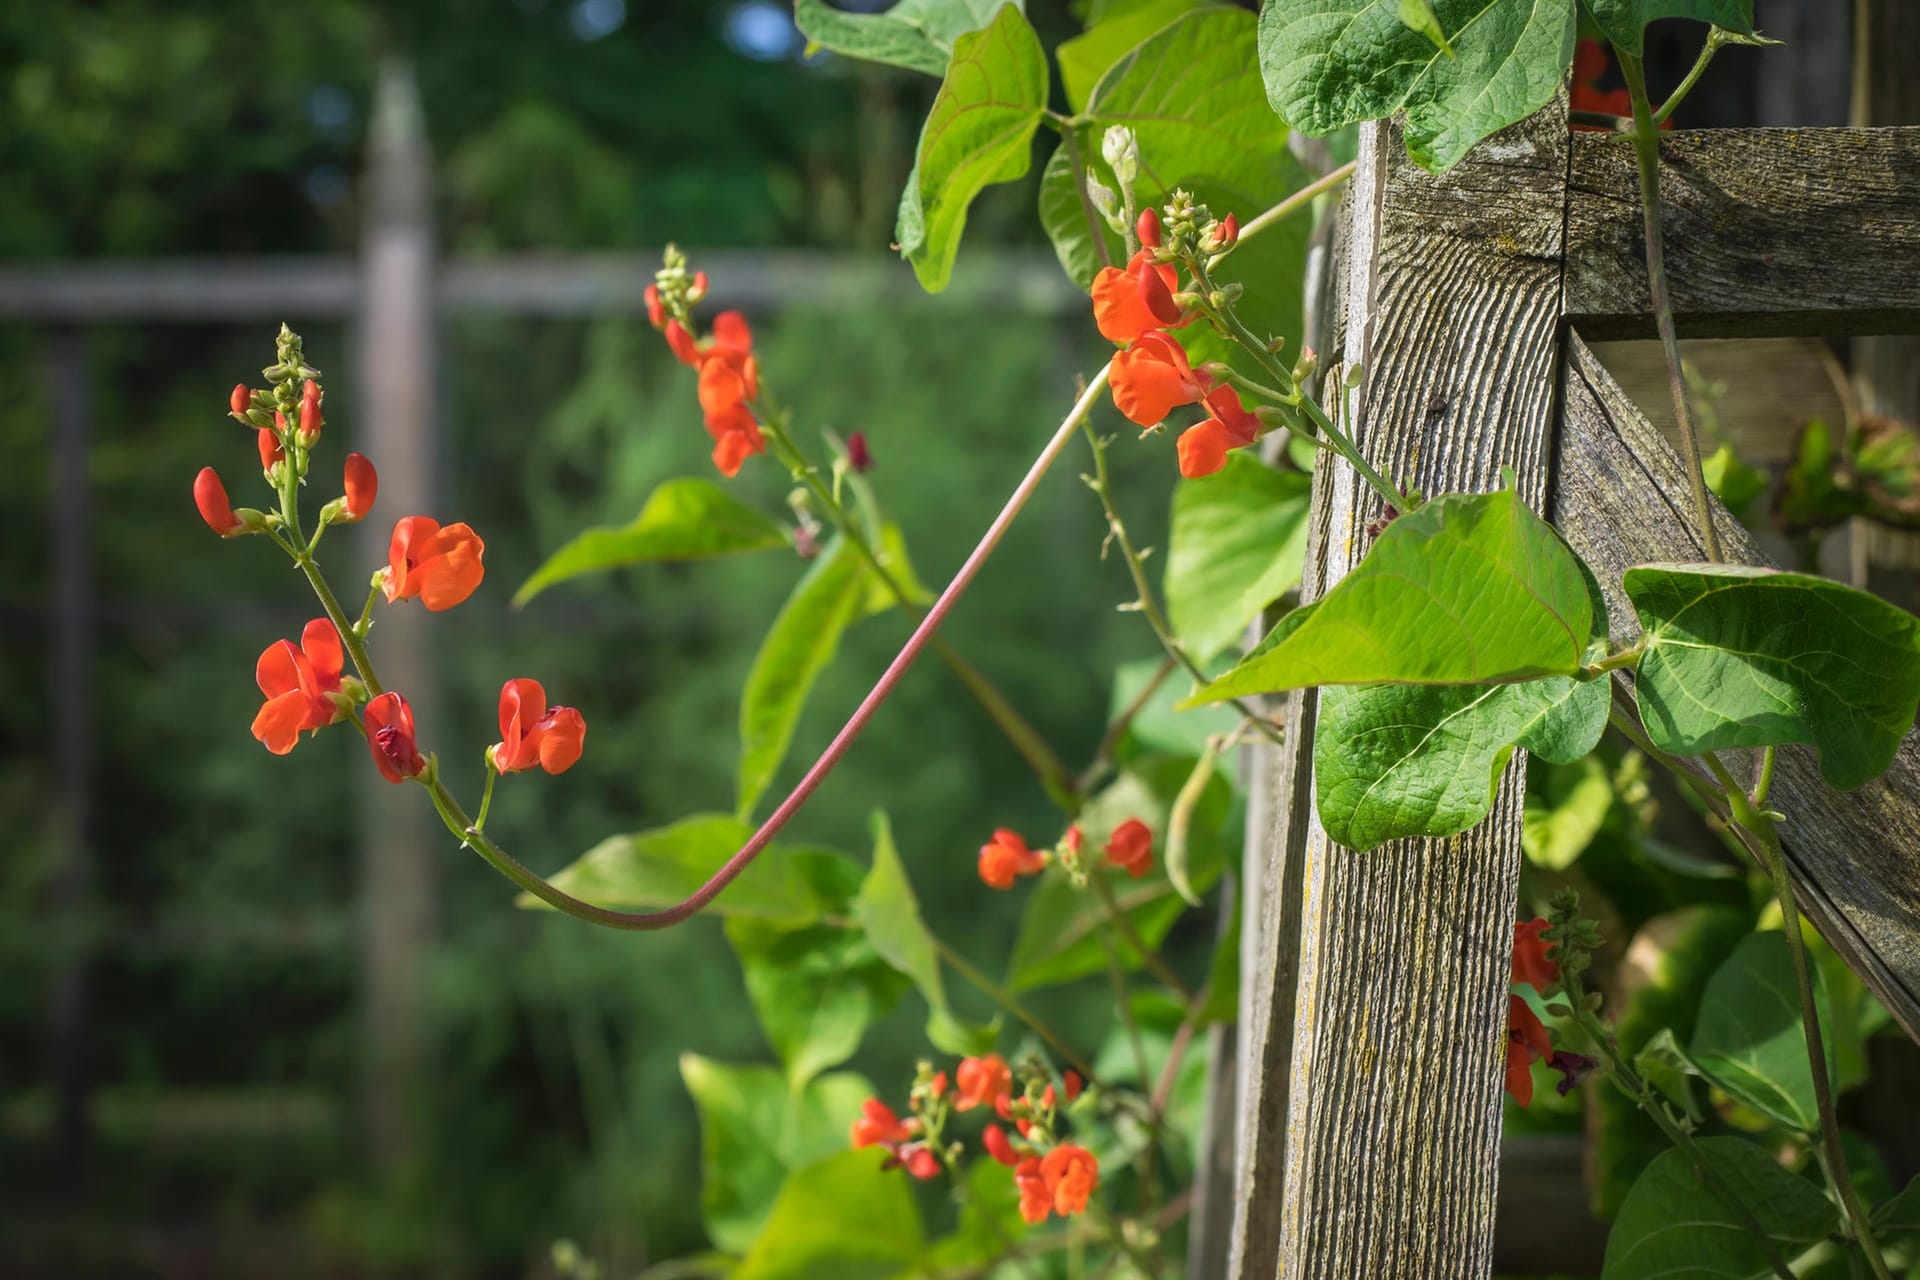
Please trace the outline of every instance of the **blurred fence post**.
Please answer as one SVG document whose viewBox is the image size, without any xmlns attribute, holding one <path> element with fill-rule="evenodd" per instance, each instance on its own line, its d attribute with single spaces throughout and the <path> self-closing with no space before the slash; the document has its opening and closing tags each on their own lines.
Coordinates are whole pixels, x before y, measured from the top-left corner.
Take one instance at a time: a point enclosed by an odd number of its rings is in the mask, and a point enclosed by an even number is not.
<svg viewBox="0 0 1920 1280">
<path fill-rule="evenodd" d="M 388 533 L 396 516 L 434 513 L 433 477 L 436 469 L 434 256 L 429 145 L 411 64 L 391 59 L 381 66 L 370 119 L 354 422 L 359 445 L 377 459 L 380 475 L 379 513 L 364 529 L 363 561 L 384 564 Z M 436 927 L 434 868 L 438 829 L 420 795 L 385 782 L 372 769 L 362 770 L 361 879 L 364 1121 L 369 1149 L 378 1165 L 400 1168 L 422 1140 L 420 1110 L 430 1066 L 427 1007 L 421 993 Z M 435 739 L 439 704 L 423 606 L 415 602 L 381 609 L 373 635 L 384 683 L 407 696 L 428 739 Z"/>
</svg>

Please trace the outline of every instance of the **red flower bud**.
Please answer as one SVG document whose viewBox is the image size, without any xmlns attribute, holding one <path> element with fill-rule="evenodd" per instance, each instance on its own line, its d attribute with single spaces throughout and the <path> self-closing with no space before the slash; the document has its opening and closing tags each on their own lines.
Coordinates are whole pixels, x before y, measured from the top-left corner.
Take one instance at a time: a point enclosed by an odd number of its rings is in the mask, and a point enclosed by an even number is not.
<svg viewBox="0 0 1920 1280">
<path fill-rule="evenodd" d="M 195 502 L 204 521 L 217 533 L 224 537 L 232 536 L 244 530 L 243 523 L 233 514 L 227 494 L 217 473 L 212 467 L 204 467 L 197 477 L 194 486 Z"/>
<path fill-rule="evenodd" d="M 864 433 L 856 430 L 848 436 L 847 443 L 849 464 L 858 473 L 864 473 L 872 467 L 872 460 Z"/>
<path fill-rule="evenodd" d="M 1064 1072 L 1064 1089 L 1066 1098 L 1070 1104 L 1079 1097 L 1084 1087 L 1082 1079 L 1076 1071 L 1069 1069 Z"/>
<path fill-rule="evenodd" d="M 657 330 L 662 329 L 666 322 L 666 313 L 656 284 L 649 284 L 644 288 L 643 297 L 650 324 Z"/>
<path fill-rule="evenodd" d="M 667 343 L 675 356 L 684 364 L 697 367 L 700 362 L 700 353 L 692 337 L 677 319 L 668 319 L 663 329 Z"/>
<path fill-rule="evenodd" d="M 988 1124 L 983 1133 L 983 1145 L 990 1156 L 998 1162 L 1009 1167 L 1015 1167 L 1019 1162 L 1019 1158 L 1012 1147 L 1010 1140 L 1002 1129 L 996 1125 Z"/>
<path fill-rule="evenodd" d="M 1152 866 L 1152 834 L 1146 824 L 1136 818 L 1130 818 L 1116 828 L 1104 850 L 1107 860 L 1136 879 L 1144 875 Z"/>
<path fill-rule="evenodd" d="M 376 766 L 388 781 L 398 783 L 418 775 L 426 768 L 426 761 L 417 749 L 411 708 L 399 693 L 387 692 L 369 702 L 364 710 L 364 722 L 370 749 Z"/>
<path fill-rule="evenodd" d="M 1237 243 L 1240 229 L 1236 214 L 1229 213 L 1226 218 L 1217 224 L 1211 247 L 1217 250 L 1228 248 Z"/>
<path fill-rule="evenodd" d="M 344 471 L 345 506 L 339 522 L 350 523 L 362 519 L 369 513 L 376 499 L 378 482 L 376 470 L 371 462 L 360 453 L 350 453 L 345 460 Z"/>
<path fill-rule="evenodd" d="M 1159 248 L 1162 242 L 1159 214 L 1154 208 L 1148 207 L 1139 214 L 1136 225 L 1137 236 L 1142 245 L 1149 248 Z"/>
<path fill-rule="evenodd" d="M 244 419 L 251 402 L 251 390 L 243 383 L 235 386 L 230 394 L 230 410 L 234 417 Z"/>
<path fill-rule="evenodd" d="M 941 1167 L 938 1159 L 930 1149 L 923 1145 L 901 1149 L 900 1161 L 912 1176 L 920 1180 L 929 1180 L 938 1176 Z"/>
<path fill-rule="evenodd" d="M 257 444 L 262 470 L 268 470 L 284 459 L 284 450 L 276 433 L 269 428 L 260 428 L 257 432 Z"/>
<path fill-rule="evenodd" d="M 687 300 L 691 303 L 697 303 L 705 297 L 709 288 L 708 275 L 703 271 L 696 271 L 687 292 Z"/>
<path fill-rule="evenodd" d="M 315 380 L 309 379 L 304 384 L 299 420 L 299 431 L 301 444 L 309 448 L 318 440 L 324 421 L 321 411 L 321 388 Z"/>
</svg>

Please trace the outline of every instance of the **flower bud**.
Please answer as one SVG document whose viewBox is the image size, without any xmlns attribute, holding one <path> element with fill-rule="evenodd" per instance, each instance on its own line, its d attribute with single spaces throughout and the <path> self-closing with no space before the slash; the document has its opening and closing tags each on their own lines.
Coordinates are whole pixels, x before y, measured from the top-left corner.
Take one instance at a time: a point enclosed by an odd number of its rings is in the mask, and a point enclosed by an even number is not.
<svg viewBox="0 0 1920 1280">
<path fill-rule="evenodd" d="M 284 460 L 284 451 L 277 433 L 267 428 L 260 428 L 257 432 L 257 446 L 262 469 L 270 475 L 276 465 Z"/>
<path fill-rule="evenodd" d="M 1103 156 L 1123 189 L 1131 187 L 1138 178 L 1140 161 L 1137 137 L 1131 129 L 1123 125 L 1115 125 L 1108 128 L 1103 138 L 1102 149 Z"/>
<path fill-rule="evenodd" d="M 195 503 L 205 523 L 222 537 L 230 537 L 245 531 L 245 523 L 235 516 L 223 484 L 213 467 L 204 467 L 198 475 L 194 484 Z"/>
<path fill-rule="evenodd" d="M 299 415 L 299 438 L 303 447 L 311 448 L 318 440 L 324 421 L 321 410 L 322 393 L 319 383 L 309 378 L 304 384 Z"/>
<path fill-rule="evenodd" d="M 1210 241 L 1210 247 L 1216 250 L 1229 248 L 1236 244 L 1239 236 L 1239 223 L 1235 214 L 1229 213 L 1224 219 L 1214 225 L 1213 234 Z"/>
<path fill-rule="evenodd" d="M 1137 236 L 1142 246 L 1150 248 L 1159 248 L 1161 244 L 1161 232 L 1159 215 L 1155 209 L 1148 207 L 1140 212 L 1136 225 Z"/>
<path fill-rule="evenodd" d="M 864 433 L 856 430 L 848 436 L 847 443 L 848 463 L 856 473 L 864 473 L 870 469 L 873 464 Z"/>
<path fill-rule="evenodd" d="M 1298 358 L 1293 367 L 1292 375 L 1296 384 L 1303 382 L 1312 375 L 1318 364 L 1317 352 L 1311 347 L 1303 347 Z"/>
<path fill-rule="evenodd" d="M 689 304 L 697 304 L 706 296 L 709 286 L 707 274 L 703 271 L 696 271 L 693 276 L 692 281 L 686 292 L 686 299 Z"/>
<path fill-rule="evenodd" d="M 1119 199 L 1115 192 L 1098 180 L 1090 166 L 1086 176 L 1086 187 L 1089 198 L 1099 213 L 1106 219 L 1111 221 L 1120 216 L 1121 206 Z"/>
<path fill-rule="evenodd" d="M 376 470 L 368 459 L 356 452 L 348 454 L 344 466 L 344 482 L 345 500 L 340 522 L 347 523 L 355 522 L 365 517 L 374 505 L 378 483 Z"/>
<path fill-rule="evenodd" d="M 657 283 L 650 283 L 644 288 L 643 297 L 649 322 L 656 330 L 663 329 L 667 318 Z"/>
<path fill-rule="evenodd" d="M 243 382 L 235 386 L 230 394 L 230 412 L 235 418 L 245 421 L 251 401 L 251 391 Z"/>
<path fill-rule="evenodd" d="M 388 781 L 398 783 L 421 775 L 427 769 L 427 762 L 417 749 L 413 717 L 410 706 L 399 693 L 387 692 L 369 702 L 363 715 L 369 748 L 378 769 Z"/>
</svg>

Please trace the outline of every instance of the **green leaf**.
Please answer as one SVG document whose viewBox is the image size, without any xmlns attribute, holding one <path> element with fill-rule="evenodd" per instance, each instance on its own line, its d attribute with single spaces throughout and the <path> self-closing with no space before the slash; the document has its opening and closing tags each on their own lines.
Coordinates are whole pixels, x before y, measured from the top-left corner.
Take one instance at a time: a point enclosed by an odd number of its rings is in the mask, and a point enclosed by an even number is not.
<svg viewBox="0 0 1920 1280">
<path fill-rule="evenodd" d="M 965 1175 L 965 1187 L 954 1231 L 931 1244 L 922 1264 L 927 1275 L 973 1272 L 986 1276 L 1007 1254 L 1007 1241 L 1017 1239 L 1025 1227 L 1018 1211 L 1019 1194 L 1011 1177 L 997 1162 L 981 1159 L 972 1161 Z"/>
<path fill-rule="evenodd" d="M 1920 1233 L 1920 1177 L 1916 1177 L 1900 1192 L 1874 1209 L 1870 1221 L 1875 1233 Z"/>
<path fill-rule="evenodd" d="M 1920 619 L 1869 594 L 1817 576 L 1717 565 L 1648 565 L 1628 570 L 1623 581 L 1643 624 L 1646 652 L 1638 667 L 1636 686 L 1640 714 L 1654 745 L 1679 756 L 1741 747 L 1810 742 L 1818 751 L 1823 779 L 1839 790 L 1857 788 L 1887 769 L 1920 704 Z"/>
<path fill-rule="evenodd" d="M 870 1149 L 841 1153 L 790 1173 L 781 1188 L 760 1234 L 728 1280 L 882 1280 L 902 1274 L 924 1250 L 924 1232 L 908 1179 L 897 1172 L 883 1172 L 884 1153 Z"/>
<path fill-rule="evenodd" d="M 1473 827 L 1490 811 L 1495 789 L 1516 745 L 1554 762 L 1567 763 L 1589 753 L 1605 728 L 1609 701 L 1607 681 L 1554 678 L 1498 685 L 1383 685 L 1323 689 L 1314 739 L 1314 768 L 1317 803 L 1323 825 L 1334 842 L 1364 852 L 1392 839 L 1414 836 L 1445 837 Z"/>
<path fill-rule="evenodd" d="M 796 1088 L 849 1058 L 858 1048 L 868 1026 L 891 1007 L 907 984 L 878 954 L 862 932 L 828 924 L 793 929 L 744 918 L 728 920 L 725 930 L 740 962 L 747 991 L 768 1042 L 785 1065 L 789 1083 Z"/>
<path fill-rule="evenodd" d="M 581 575 L 639 563 L 700 559 L 789 546 L 788 534 L 776 521 L 736 498 L 715 483 L 701 478 L 680 478 L 663 483 L 649 497 L 637 518 L 627 526 L 586 529 L 553 554 L 516 592 L 512 605 L 521 607 L 549 586 Z"/>
<path fill-rule="evenodd" d="M 1523 809 L 1522 845 L 1527 858 L 1536 865 L 1551 871 L 1565 870 L 1581 855 L 1601 829 L 1613 805 L 1614 785 L 1603 762 L 1589 754 L 1570 764 L 1549 765 L 1540 783 L 1530 780 Z M 1600 716 L 1605 717 L 1606 709 L 1602 703 Z"/>
<path fill-rule="evenodd" d="M 1430 0 L 1398 0 L 1397 16 L 1402 24 L 1426 37 L 1445 56 L 1451 59 L 1457 57 L 1441 26 Z"/>
<path fill-rule="evenodd" d="M 1049 81 L 1045 55 L 1030 25 L 1017 6 L 1007 5 L 984 29 L 958 36 L 942 85 L 926 121 L 916 152 L 916 163 L 902 206 L 897 237 L 922 286 L 930 292 L 942 291 L 948 282 L 971 201 L 988 185 L 1020 179 L 1029 169 L 1032 136 L 1045 111 Z"/>
<path fill-rule="evenodd" d="M 1574 5 L 1533 0 L 1439 0 L 1432 6 L 1444 39 L 1450 40 L 1454 56 L 1448 57 L 1425 35 L 1402 22 L 1399 0 L 1265 0 L 1260 18 L 1259 61 L 1271 107 L 1292 127 L 1316 137 L 1350 123 L 1406 113 L 1406 140 L 1411 157 L 1431 171 L 1448 170 L 1479 140 L 1531 114 L 1553 98 L 1571 61 L 1574 37 Z"/>
<path fill-rule="evenodd" d="M 1633 1056 L 1634 1071 L 1677 1106 L 1697 1125 L 1704 1119 L 1704 1114 L 1695 1097 L 1691 1080 L 1704 1074 L 1681 1049 L 1671 1028 L 1663 1028 Z"/>
<path fill-rule="evenodd" d="M 1582 565 L 1553 531 L 1510 491 L 1476 495 L 1452 495 L 1426 503 L 1389 524 L 1364 560 L 1320 601 L 1289 613 L 1240 665 L 1194 694 L 1187 705 L 1311 685 L 1380 683 L 1441 684 L 1521 680 L 1578 671 L 1593 628 L 1594 608 Z"/>
<path fill-rule="evenodd" d="M 847 13 L 831 7 L 822 0 L 795 0 L 794 21 L 810 43 L 849 57 L 906 68 L 938 78 L 944 75 L 957 37 L 985 26 L 1002 4 L 1020 8 L 1024 0 L 903 0 L 883 14 Z"/>
<path fill-rule="evenodd" d="M 789 1171 L 845 1151 L 850 1126 L 873 1087 L 856 1073 L 837 1073 L 795 1090 L 775 1067 L 725 1064 L 690 1053 L 680 1059 L 682 1077 L 701 1117 L 702 1213 L 708 1234 L 717 1246 L 734 1254 L 750 1250 L 773 1215 Z"/>
<path fill-rule="evenodd" d="M 1176 708 L 1186 678 L 1176 668 L 1135 712 L 1115 757 L 1122 766 L 1139 754 L 1200 755 L 1211 735 L 1231 733 L 1240 722 L 1239 713 L 1227 706 L 1206 706 L 1183 711 Z M 1161 666 L 1161 660 L 1143 659 L 1116 667 L 1108 717 L 1110 723 L 1132 706 Z"/>
<path fill-rule="evenodd" d="M 555 886 L 586 901 L 603 906 L 646 909 L 674 905 L 698 889 L 750 839 L 753 829 L 730 815 L 707 814 L 688 817 L 667 827 L 605 839 L 550 879 Z M 803 923 L 818 917 L 822 902 L 799 852 L 776 846 L 768 846 L 706 910 L 721 916 L 749 916 Z M 521 908 L 552 909 L 528 893 L 516 899 Z"/>
<path fill-rule="evenodd" d="M 1211 0 L 1151 0 L 1093 25 L 1084 34 L 1058 44 L 1054 54 L 1070 108 L 1076 112 L 1085 110 L 1097 81 L 1118 60 L 1186 12 L 1207 5 Z"/>
<path fill-rule="evenodd" d="M 1691 1058 L 1704 1073 L 1728 1093 L 1778 1121 L 1803 1132 L 1815 1131 L 1819 1122 L 1796 985 L 1786 938 L 1775 929 L 1753 934 L 1743 941 L 1707 982 L 1690 1047 Z M 1816 1005 L 1824 1025 L 1832 1022 L 1824 982 L 1814 970 Z"/>
<path fill-rule="evenodd" d="M 913 982 L 929 1005 L 928 1037 L 943 1053 L 976 1054 L 991 1048 L 997 1028 L 966 1023 L 953 1016 L 946 994 L 936 944 L 922 917 L 918 902 L 900 859 L 886 814 L 876 810 L 869 820 L 874 842 L 873 863 L 854 904 L 854 912 L 873 948 L 884 961 Z"/>
<path fill-rule="evenodd" d="M 1005 983 L 1014 993 L 1067 982 L 1106 971 L 1108 944 L 1126 969 L 1135 970 L 1144 962 L 1114 931 L 1099 898 L 1091 889 L 1076 888 L 1064 871 L 1054 868 L 1042 875 L 1028 893 Z M 1129 818 L 1138 818 L 1152 829 L 1156 851 L 1163 850 L 1168 816 L 1173 800 L 1194 769 L 1192 757 L 1144 757 L 1089 801 L 1078 819 L 1088 862 L 1097 874 L 1104 861 L 1101 852 L 1116 827 Z M 1225 860 L 1226 827 L 1232 808 L 1231 788 L 1217 772 L 1196 804 L 1189 829 L 1188 870 L 1192 887 L 1203 894 L 1220 876 Z M 1155 868 L 1139 880 L 1116 874 L 1109 880 L 1118 901 L 1148 945 L 1156 947 L 1185 908 L 1157 860 Z"/>
<path fill-rule="evenodd" d="M 1770 1273 L 1766 1252 L 1742 1219 L 1696 1176 L 1684 1152 L 1669 1149 L 1651 1163 L 1626 1198 L 1608 1240 L 1602 1280 L 1747 1280 Z M 1695 1140 L 1713 1172 L 1753 1214 L 1781 1253 L 1791 1257 L 1838 1228 L 1834 1207 L 1815 1184 L 1786 1170 L 1759 1145 L 1737 1138 L 1712 1137 Z"/>
<path fill-rule="evenodd" d="M 1753 34 L 1753 0 L 1583 0 L 1593 19 L 1607 39 L 1631 55 L 1640 56 L 1643 46 L 1643 30 L 1649 22 L 1669 18 L 1686 18 L 1716 25 L 1740 34 Z"/>
<path fill-rule="evenodd" d="M 1702 462 L 1702 471 L 1708 487 L 1732 513 L 1738 516 L 1769 486 L 1769 473 L 1750 467 L 1735 453 L 1731 445 L 1723 445 Z"/>
<path fill-rule="evenodd" d="M 1172 627 L 1197 662 L 1204 663 L 1236 641 L 1263 608 L 1300 582 L 1311 479 L 1298 473 L 1277 471 L 1244 452 L 1233 452 L 1221 472 L 1204 479 L 1183 479 L 1176 484 L 1171 508 L 1171 528 L 1164 588 Z"/>
<path fill-rule="evenodd" d="M 798 583 L 766 635 L 749 671 L 740 709 L 741 755 L 738 776 L 737 814 L 749 817 L 782 764 L 806 701 L 818 677 L 832 659 L 844 630 L 867 610 L 871 597 L 871 572 L 856 548 L 844 538 L 836 540 Z"/>
</svg>

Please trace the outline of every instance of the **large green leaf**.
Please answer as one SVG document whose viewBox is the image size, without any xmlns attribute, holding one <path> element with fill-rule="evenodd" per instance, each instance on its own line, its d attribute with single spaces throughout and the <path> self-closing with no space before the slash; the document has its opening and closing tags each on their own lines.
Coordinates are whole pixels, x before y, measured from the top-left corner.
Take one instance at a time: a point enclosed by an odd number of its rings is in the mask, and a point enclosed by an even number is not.
<svg viewBox="0 0 1920 1280">
<path fill-rule="evenodd" d="M 915 983 L 930 1008 L 927 1035 L 936 1048 L 955 1054 L 978 1054 L 991 1048 L 996 1028 L 965 1023 L 953 1015 L 947 999 L 936 942 L 927 927 L 900 858 L 886 813 L 875 811 L 870 821 L 874 843 L 873 863 L 854 904 L 854 912 L 874 950 L 886 963 Z"/>
<path fill-rule="evenodd" d="M 1108 716 L 1110 724 L 1130 708 L 1135 709 L 1126 733 L 1114 752 L 1118 763 L 1125 765 L 1136 756 L 1160 754 L 1195 757 L 1202 753 L 1210 736 L 1231 733 L 1240 722 L 1239 713 L 1228 706 L 1208 706 L 1185 710 L 1176 709 L 1186 680 L 1176 667 L 1142 703 L 1135 707 L 1148 681 L 1160 670 L 1162 662 L 1151 658 L 1122 664 L 1115 671 Z"/>
<path fill-rule="evenodd" d="M 682 1077 L 699 1113 L 702 1139 L 702 1214 L 709 1235 L 717 1247 L 736 1253 L 748 1251 L 768 1222 L 789 1172 L 846 1150 L 849 1127 L 872 1092 L 871 1084 L 853 1072 L 824 1076 L 796 1090 L 774 1066 L 725 1064 L 687 1053 L 680 1060 Z"/>
<path fill-rule="evenodd" d="M 1310 478 L 1297 472 L 1280 472 L 1243 452 L 1233 452 L 1220 472 L 1205 479 L 1181 479 L 1174 491 L 1165 585 L 1167 605 L 1174 631 L 1197 662 L 1204 663 L 1236 641 L 1263 608 L 1299 582 L 1304 554 Z"/>
<path fill-rule="evenodd" d="M 1562 0 L 1437 0 L 1432 7 L 1454 55 L 1449 57 L 1425 35 L 1401 22 L 1399 0 L 1264 0 L 1260 19 L 1259 62 L 1272 108 L 1293 128 L 1317 137 L 1354 122 L 1384 118 L 1405 111 L 1408 152 L 1422 165 L 1437 172 L 1451 167 L 1479 140 L 1543 107 L 1556 94 L 1572 57 L 1575 6 Z"/>
<path fill-rule="evenodd" d="M 1454 495 L 1429 502 L 1389 524 L 1364 560 L 1320 601 L 1289 613 L 1241 664 L 1194 695 L 1189 704 L 1319 684 L 1446 684 L 1519 680 L 1577 672 L 1593 631 L 1594 609 L 1583 566 L 1555 533 L 1509 490 L 1479 495 Z"/>
<path fill-rule="evenodd" d="M 971 201 L 988 185 L 1020 179 L 1029 168 L 1032 136 L 1045 111 L 1049 80 L 1045 54 L 1031 26 L 1017 6 L 1008 5 L 983 29 L 958 36 L 943 82 L 923 129 L 901 211 L 897 238 L 925 290 L 938 293 L 948 282 Z"/>
<path fill-rule="evenodd" d="M 1823 779 L 1842 791 L 1860 786 L 1887 769 L 1920 704 L 1920 619 L 1865 592 L 1814 576 L 1723 565 L 1648 565 L 1627 570 L 1624 587 L 1640 615 L 1647 651 L 1639 664 L 1636 683 L 1639 710 L 1654 744 L 1681 757 L 1732 748 L 1808 742 L 1818 749 Z"/>
<path fill-rule="evenodd" d="M 902 67 L 939 78 L 945 74 L 954 45 L 959 36 L 984 27 L 1003 4 L 1021 8 L 1024 0 L 903 0 L 882 14 L 842 12 L 821 0 L 795 0 L 794 21 L 809 42 L 850 57 Z"/>
<path fill-rule="evenodd" d="M 922 1262 L 927 1275 L 937 1276 L 961 1273 L 993 1274 L 993 1265 L 1007 1257 L 1007 1241 L 1017 1239 L 1025 1227 L 1018 1211 L 1019 1195 L 1010 1174 L 993 1160 L 978 1159 L 971 1161 L 965 1175 L 965 1186 L 954 1231 L 931 1244 Z"/>
<path fill-rule="evenodd" d="M 1625 1200 L 1608 1240 L 1602 1280 L 1746 1280 L 1770 1274 L 1767 1253 L 1747 1224 L 1698 1178 L 1684 1152 L 1669 1149 L 1650 1164 Z M 1760 1146 L 1742 1139 L 1715 1137 L 1695 1140 L 1716 1177 L 1747 1207 L 1780 1252 L 1791 1257 L 1837 1229 L 1836 1210 L 1815 1184 L 1786 1170 Z"/>
<path fill-rule="evenodd" d="M 1581 855 L 1601 830 L 1614 804 L 1614 783 L 1601 759 L 1590 755 L 1572 763 L 1548 766 L 1540 781 L 1530 778 L 1523 809 L 1522 848 L 1531 863 L 1549 871 L 1563 871 Z"/>
<path fill-rule="evenodd" d="M 904 1275 L 925 1248 L 923 1227 L 907 1176 L 882 1170 L 884 1154 L 872 1149 L 842 1153 L 792 1172 L 786 1179 L 758 1238 L 728 1280 L 877 1280 Z"/>
<path fill-rule="evenodd" d="M 1807 1133 L 1816 1129 L 1819 1121 L 1796 984 L 1786 939 L 1779 931 L 1769 930 L 1750 935 L 1716 971 L 1705 988 L 1689 1051 L 1696 1065 L 1727 1092 L 1782 1123 Z M 1817 968 L 1813 972 L 1816 1004 L 1823 1026 L 1833 1023 L 1824 983 Z M 1829 1041 L 1829 1075 L 1833 1071 Z"/>
<path fill-rule="evenodd" d="M 520 607 L 549 586 L 583 574 L 647 562 L 701 559 L 788 546 L 788 535 L 778 523 L 705 478 L 680 478 L 663 483 L 649 497 L 636 519 L 626 526 L 586 529 L 553 554 L 516 592 L 512 604 Z"/>
<path fill-rule="evenodd" d="M 607 838 L 550 879 L 557 887 L 588 902 L 612 907 L 659 908 L 676 904 L 699 888 L 749 840 L 753 829 L 733 816 L 712 814 L 687 817 L 668 827 Z M 712 914 L 749 916 L 803 923 L 819 916 L 821 899 L 803 864 L 804 853 L 776 846 L 768 846 L 706 910 Z M 552 909 L 529 894 L 521 894 L 516 903 L 526 908 Z"/>
<path fill-rule="evenodd" d="M 1499 779 L 1516 745 L 1557 763 L 1568 763 L 1589 753 L 1605 729 L 1609 702 L 1607 681 L 1557 677 L 1499 685 L 1380 685 L 1323 689 L 1314 739 L 1314 773 L 1319 816 L 1332 840 L 1363 852 L 1391 839 L 1414 836 L 1445 837 L 1473 827 L 1489 813 Z"/>
<path fill-rule="evenodd" d="M 890 1008 L 907 984 L 877 953 L 863 932 L 825 923 L 794 929 L 744 917 L 727 921 L 726 932 L 740 962 L 747 991 L 768 1042 L 785 1065 L 789 1082 L 796 1087 L 853 1056 L 870 1024 Z"/>
<path fill-rule="evenodd" d="M 871 570 L 854 546 L 845 539 L 836 539 L 796 586 L 767 633 L 751 667 L 743 693 L 740 715 L 741 755 L 738 776 L 737 814 L 749 817 L 784 760 L 796 726 L 814 683 L 836 652 L 842 634 L 871 604 Z"/>
<path fill-rule="evenodd" d="M 1190 10 L 1208 5 L 1212 0 L 1148 0 L 1091 25 L 1083 34 L 1061 43 L 1054 52 L 1069 105 L 1075 112 L 1085 110 L 1095 85 L 1108 68 L 1155 33 Z"/>
<path fill-rule="evenodd" d="M 1753 33 L 1753 0 L 1583 0 L 1584 5 L 1606 38 L 1631 54 L 1638 55 L 1642 52 L 1644 27 L 1652 21 L 1669 18 L 1685 18 L 1713 24 L 1744 34 Z"/>
<path fill-rule="evenodd" d="M 1871 1216 L 1871 1224 L 1876 1234 L 1897 1233 L 1920 1233 L 1920 1177 L 1916 1177 L 1901 1191 L 1875 1208 Z"/>
</svg>

